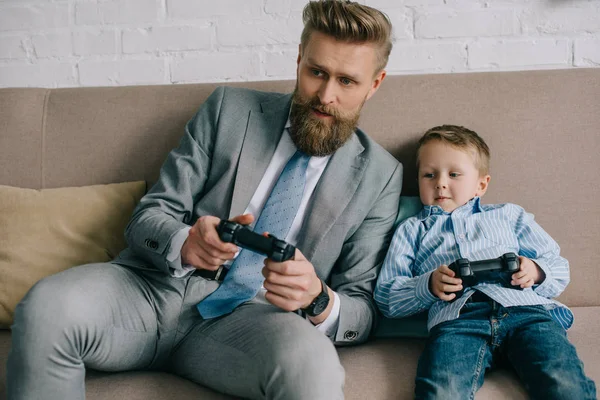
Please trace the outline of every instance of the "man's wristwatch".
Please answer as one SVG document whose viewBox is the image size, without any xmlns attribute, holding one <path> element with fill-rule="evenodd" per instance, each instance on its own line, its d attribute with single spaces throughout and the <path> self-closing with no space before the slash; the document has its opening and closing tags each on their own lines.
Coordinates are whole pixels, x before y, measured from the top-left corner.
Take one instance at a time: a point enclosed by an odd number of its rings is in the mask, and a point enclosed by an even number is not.
<svg viewBox="0 0 600 400">
<path fill-rule="evenodd" d="M 324 312 L 327 307 L 329 303 L 330 298 L 328 292 L 327 286 L 321 278 L 322 289 L 321 293 L 306 307 L 301 309 L 305 314 L 311 317 L 315 317 L 319 315 Z"/>
</svg>

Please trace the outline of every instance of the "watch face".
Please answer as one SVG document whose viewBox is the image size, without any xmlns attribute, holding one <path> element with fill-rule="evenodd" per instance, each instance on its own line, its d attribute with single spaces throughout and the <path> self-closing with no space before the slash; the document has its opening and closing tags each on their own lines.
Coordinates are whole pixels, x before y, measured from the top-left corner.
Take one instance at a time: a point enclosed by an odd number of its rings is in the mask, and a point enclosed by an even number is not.
<svg viewBox="0 0 600 400">
<path fill-rule="evenodd" d="M 327 296 L 323 296 L 323 297 L 318 298 L 314 306 L 312 311 L 315 316 L 320 314 L 326 309 L 329 302 L 329 298 Z"/>
<path fill-rule="evenodd" d="M 326 284 L 321 280 L 322 284 L 322 291 L 313 301 L 309 306 L 302 310 L 309 316 L 315 317 L 324 312 L 328 305 L 330 300 Z"/>
</svg>

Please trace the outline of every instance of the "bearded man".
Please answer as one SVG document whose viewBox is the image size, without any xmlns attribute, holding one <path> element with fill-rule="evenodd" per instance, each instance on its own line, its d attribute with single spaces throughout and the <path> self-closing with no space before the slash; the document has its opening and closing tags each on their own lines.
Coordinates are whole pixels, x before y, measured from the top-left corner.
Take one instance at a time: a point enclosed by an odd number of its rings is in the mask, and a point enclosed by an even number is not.
<svg viewBox="0 0 600 400">
<path fill-rule="evenodd" d="M 84 399 L 85 367 L 111 371 L 150 369 L 165 370 L 227 394 L 252 399 L 343 399 L 344 372 L 334 346 L 359 344 L 368 338 L 376 315 L 372 292 L 391 237 L 398 208 L 402 179 L 402 165 L 356 126 L 363 104 L 375 93 L 386 76 L 384 70 L 391 48 L 391 26 L 387 17 L 378 10 L 353 2 L 328 0 L 308 2 L 303 14 L 305 26 L 299 48 L 296 89 L 292 95 L 222 87 L 215 90 L 187 125 L 179 146 L 172 151 L 162 167 L 159 180 L 141 200 L 126 230 L 128 246 L 112 263 L 83 265 L 42 280 L 30 291 L 16 310 L 8 368 L 8 399 Z M 275 232 L 297 249 L 293 258 L 282 263 L 256 256 L 220 239 L 216 228 L 222 219 L 229 219 L 262 232 Z"/>
</svg>

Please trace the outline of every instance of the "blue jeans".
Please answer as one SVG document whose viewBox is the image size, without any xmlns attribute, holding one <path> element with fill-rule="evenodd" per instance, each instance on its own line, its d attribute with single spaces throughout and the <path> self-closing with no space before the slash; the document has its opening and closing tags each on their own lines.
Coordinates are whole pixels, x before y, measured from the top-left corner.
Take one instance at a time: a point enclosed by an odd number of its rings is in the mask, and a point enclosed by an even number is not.
<svg viewBox="0 0 600 400">
<path fill-rule="evenodd" d="M 568 341 L 566 332 L 549 314 L 543 306 L 523 306 L 506 308 L 491 300 L 487 302 L 468 302 L 464 307 L 459 318 L 439 324 L 432 329 L 425 349 L 420 358 L 417 371 L 415 399 L 473 399 L 477 390 L 482 386 L 485 372 L 501 362 L 507 362 L 516 372 L 531 398 L 536 399 L 596 399 L 596 390 L 594 382 L 585 376 L 582 363 L 577 356 L 574 346 Z"/>
</svg>

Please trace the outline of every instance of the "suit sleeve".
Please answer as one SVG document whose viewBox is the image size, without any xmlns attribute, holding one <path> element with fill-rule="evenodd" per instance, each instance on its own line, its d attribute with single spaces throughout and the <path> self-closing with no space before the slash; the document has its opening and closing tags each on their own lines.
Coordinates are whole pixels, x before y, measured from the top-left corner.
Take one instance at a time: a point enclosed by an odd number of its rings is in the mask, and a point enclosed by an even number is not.
<svg viewBox="0 0 600 400">
<path fill-rule="evenodd" d="M 138 256 L 165 273 L 172 274 L 167 257 L 171 240 L 176 233 L 193 223 L 193 207 L 196 199 L 202 196 L 206 181 L 210 170 L 217 126 L 224 95 L 224 87 L 215 90 L 203 104 L 197 113 L 186 125 L 184 134 L 178 146 L 170 152 L 161 168 L 158 180 L 148 193 L 143 197 L 134 212 L 125 232 L 126 239 L 130 249 Z"/>
<path fill-rule="evenodd" d="M 386 254 L 393 233 L 394 225 L 397 216 L 402 184 L 402 166 L 398 162 L 389 180 L 379 195 L 376 201 L 357 230 L 343 245 L 331 278 L 332 289 L 338 293 L 341 303 L 338 329 L 334 339 L 334 344 L 339 346 L 357 344 L 367 340 L 376 318 L 376 308 L 373 298 L 373 292 L 378 273 Z"/>
</svg>

